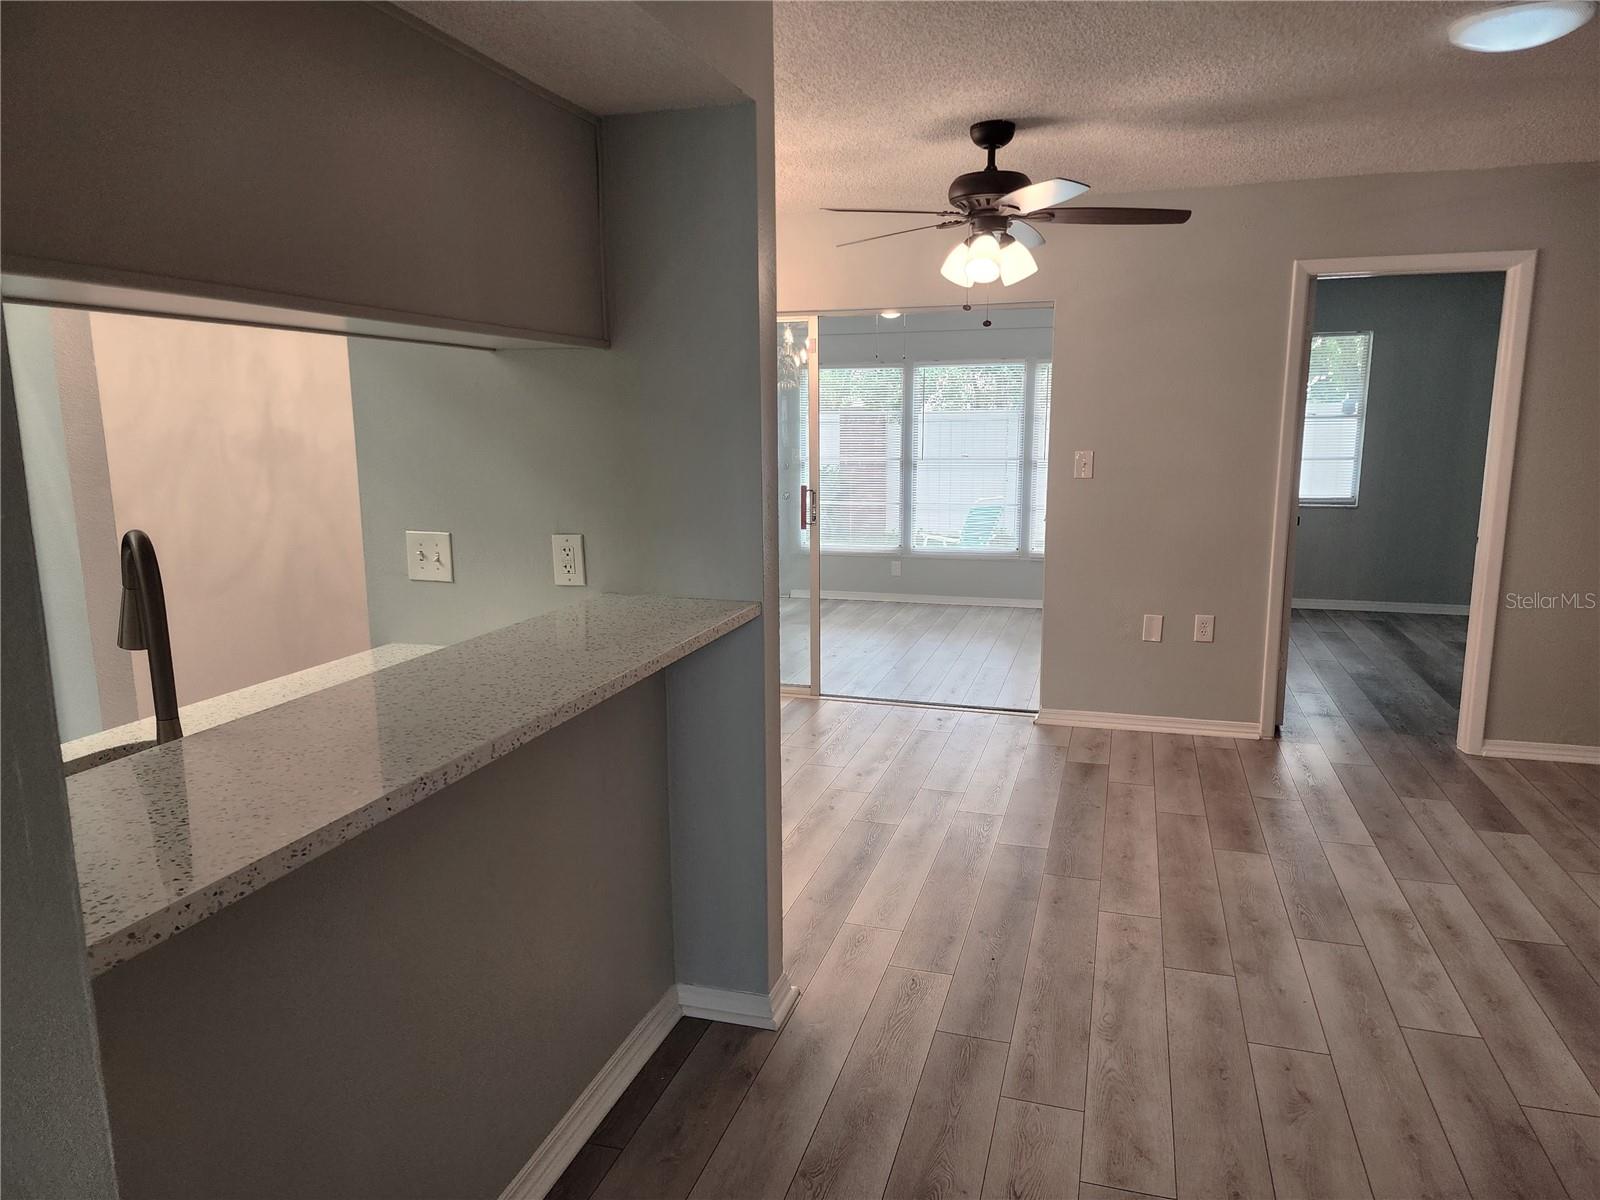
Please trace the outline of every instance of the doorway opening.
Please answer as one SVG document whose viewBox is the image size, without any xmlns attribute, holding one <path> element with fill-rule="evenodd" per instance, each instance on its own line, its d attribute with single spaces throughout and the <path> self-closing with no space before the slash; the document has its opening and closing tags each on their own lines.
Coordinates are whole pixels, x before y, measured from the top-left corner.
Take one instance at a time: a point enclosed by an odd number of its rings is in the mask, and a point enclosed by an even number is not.
<svg viewBox="0 0 1600 1200">
<path fill-rule="evenodd" d="M 1456 749 L 1480 754 L 1535 255 L 1528 252 L 1313 261 L 1295 263 L 1283 433 L 1262 723 L 1283 732 L 1306 728 L 1336 743 L 1355 727 L 1388 728 L 1427 756 L 1448 760 Z"/>
<path fill-rule="evenodd" d="M 783 530 L 780 578 L 782 680 L 788 689 L 819 696 L 1026 712 L 1037 711 L 1054 317 L 1049 305 L 1030 305 L 825 314 L 786 318 L 780 326 L 780 509 Z"/>
</svg>

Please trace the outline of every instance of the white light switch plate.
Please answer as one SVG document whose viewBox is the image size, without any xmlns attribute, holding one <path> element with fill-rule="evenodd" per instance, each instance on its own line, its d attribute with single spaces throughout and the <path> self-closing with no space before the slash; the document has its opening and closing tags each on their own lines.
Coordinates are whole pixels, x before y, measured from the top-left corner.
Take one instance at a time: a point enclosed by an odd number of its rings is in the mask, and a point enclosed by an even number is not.
<svg viewBox="0 0 1600 1200">
<path fill-rule="evenodd" d="M 1094 452 L 1090 450 L 1080 450 L 1073 453 L 1073 477 L 1077 479 L 1093 479 L 1093 466 Z"/>
<path fill-rule="evenodd" d="M 1208 614 L 1197 614 L 1194 619 L 1194 641 L 1198 643 L 1210 643 L 1214 642 L 1215 624 L 1215 616 Z"/>
<path fill-rule="evenodd" d="M 453 582 L 453 562 L 450 533 L 431 531 L 406 531 L 406 549 L 408 577 L 413 580 L 444 582 Z"/>
<path fill-rule="evenodd" d="M 1158 642 L 1162 641 L 1163 623 L 1163 614 L 1145 614 L 1143 618 L 1142 640 L 1152 642 Z"/>
<path fill-rule="evenodd" d="M 585 586 L 586 581 L 583 539 L 582 534 L 557 534 L 552 536 L 552 547 L 554 578 L 557 586 Z"/>
</svg>

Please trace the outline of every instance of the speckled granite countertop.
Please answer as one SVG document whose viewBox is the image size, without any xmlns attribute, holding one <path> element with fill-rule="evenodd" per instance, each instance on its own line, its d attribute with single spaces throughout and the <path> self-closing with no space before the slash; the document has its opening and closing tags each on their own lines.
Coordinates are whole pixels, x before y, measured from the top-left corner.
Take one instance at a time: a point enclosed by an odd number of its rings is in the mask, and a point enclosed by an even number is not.
<svg viewBox="0 0 1600 1200">
<path fill-rule="evenodd" d="M 90 968 L 96 974 L 203 919 L 758 616 L 758 604 L 665 597 L 606 595 L 473 638 L 67 778 Z"/>
<path fill-rule="evenodd" d="M 438 649 L 435 645 L 390 643 L 229 693 L 184 705 L 179 711 L 185 735 L 191 735 L 358 677 Z M 63 763 L 86 769 L 96 757 L 109 756 L 128 743 L 155 740 L 154 716 L 62 743 Z"/>
</svg>

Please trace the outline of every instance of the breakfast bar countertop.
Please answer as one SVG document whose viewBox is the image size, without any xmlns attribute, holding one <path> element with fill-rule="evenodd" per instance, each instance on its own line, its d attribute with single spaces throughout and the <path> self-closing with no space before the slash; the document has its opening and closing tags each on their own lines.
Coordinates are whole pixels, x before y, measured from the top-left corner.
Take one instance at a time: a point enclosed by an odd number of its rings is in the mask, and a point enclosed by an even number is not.
<svg viewBox="0 0 1600 1200">
<path fill-rule="evenodd" d="M 249 687 L 184 705 L 179 711 L 185 735 L 194 735 L 204 730 L 347 681 L 438 649 L 438 645 L 389 643 Z M 155 741 L 155 719 L 151 715 L 129 723 L 80 737 L 62 744 L 62 761 L 71 771 L 87 769 L 122 756 L 119 751 L 130 743 Z"/>
<path fill-rule="evenodd" d="M 98 974 L 203 919 L 757 617 L 757 603 L 638 595 L 602 595 L 405 661 L 68 777 L 67 781 L 90 970 Z"/>
</svg>

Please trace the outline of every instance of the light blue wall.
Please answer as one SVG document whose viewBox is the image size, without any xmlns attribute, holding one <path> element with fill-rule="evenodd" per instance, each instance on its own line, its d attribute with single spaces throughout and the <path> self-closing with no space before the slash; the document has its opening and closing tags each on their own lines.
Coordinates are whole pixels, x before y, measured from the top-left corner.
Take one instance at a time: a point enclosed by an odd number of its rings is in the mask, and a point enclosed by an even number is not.
<svg viewBox="0 0 1600 1200">
<path fill-rule="evenodd" d="M 0 1029 L 0 1189 L 8 1196 L 113 1200 L 117 1195 L 94 1012 L 88 979 L 71 829 L 53 710 L 45 625 L 14 392 L 9 338 L 4 338 L 0 382 L 0 589 L 4 598 L 0 685 L 0 921 L 0 1003 L 5 1017 Z"/>
<path fill-rule="evenodd" d="M 760 318 L 755 109 L 749 104 L 605 119 L 601 138 L 610 348 L 485 352 L 374 342 L 351 342 L 352 389 L 373 640 L 449 642 L 603 591 L 633 591 L 745 600 L 761 599 L 763 575 Z M 763 633 L 757 622 L 673 670 L 671 770 L 676 951 L 684 982 L 764 994 L 776 975 L 769 935 L 772 902 L 763 728 Z M 406 528 L 451 531 L 456 583 L 408 581 L 401 546 Z M 553 586 L 549 535 L 559 531 L 585 534 L 588 588 Z M 661 198 L 693 191 L 696 203 L 673 208 Z"/>
<path fill-rule="evenodd" d="M 28 305 L 5 305 L 4 318 L 14 380 L 23 455 L 29 466 L 27 481 L 42 595 L 48 620 L 50 668 L 60 735 L 66 741 L 103 729 L 100 695 L 89 631 L 89 619 L 56 368 L 51 309 Z"/>
<path fill-rule="evenodd" d="M 349 354 L 369 617 L 374 645 L 395 641 L 444 644 L 470 637 L 603 590 L 628 590 L 633 580 L 625 482 L 631 475 L 631 403 L 618 391 L 596 385 L 596 372 L 607 365 L 607 351 L 576 349 L 490 352 L 351 338 Z M 403 550 L 406 529 L 450 531 L 456 582 L 446 585 L 408 580 Z M 550 538 L 555 532 L 584 533 L 588 589 L 557 588 L 553 581 Z"/>
<path fill-rule="evenodd" d="M 1294 591 L 1296 598 L 1448 605 L 1469 604 L 1504 276 L 1488 273 L 1378 277 L 1321 281 L 1316 286 L 1314 328 L 1317 332 L 1372 331 L 1371 365 L 1358 506 L 1352 507 L 1303 506 L 1296 537 Z"/>
</svg>

